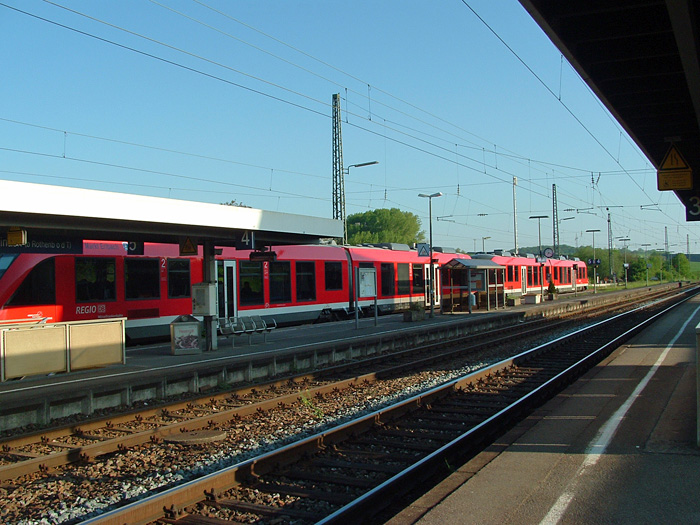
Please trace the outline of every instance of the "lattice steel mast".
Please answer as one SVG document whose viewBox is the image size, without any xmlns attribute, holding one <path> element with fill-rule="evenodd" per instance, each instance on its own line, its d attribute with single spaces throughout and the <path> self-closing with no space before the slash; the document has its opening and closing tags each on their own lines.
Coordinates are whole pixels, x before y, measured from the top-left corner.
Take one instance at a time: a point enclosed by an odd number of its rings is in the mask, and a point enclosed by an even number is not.
<svg viewBox="0 0 700 525">
<path fill-rule="evenodd" d="M 556 184 L 552 184 L 553 206 L 553 247 L 555 251 L 555 255 L 558 256 L 560 255 L 559 230 L 558 209 L 556 188 Z"/>
<path fill-rule="evenodd" d="M 611 221 L 611 215 L 609 211 L 607 216 L 608 224 L 608 253 L 610 272 L 611 277 L 614 276 L 616 277 L 616 272 L 614 272 L 613 263 L 613 237 Z"/>
<path fill-rule="evenodd" d="M 341 117 L 340 100 L 340 94 L 334 94 L 332 98 L 333 103 L 332 108 L 333 160 L 333 219 L 343 220 L 343 245 L 347 244 L 347 233 L 345 204 L 344 173 L 342 147 Z"/>
</svg>

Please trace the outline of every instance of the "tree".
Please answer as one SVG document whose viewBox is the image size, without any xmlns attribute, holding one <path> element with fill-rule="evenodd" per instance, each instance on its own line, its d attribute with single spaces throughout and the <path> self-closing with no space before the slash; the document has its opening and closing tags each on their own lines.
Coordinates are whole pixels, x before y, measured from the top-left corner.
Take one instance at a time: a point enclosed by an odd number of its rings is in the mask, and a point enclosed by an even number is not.
<svg viewBox="0 0 700 525">
<path fill-rule="evenodd" d="M 391 209 L 378 209 L 348 216 L 346 220 L 348 236 L 348 244 L 379 243 L 399 243 L 411 245 L 415 243 L 424 241 L 426 233 L 420 230 L 421 222 L 418 216 L 409 212 L 404 212 L 396 208 Z"/>
<path fill-rule="evenodd" d="M 231 201 L 223 203 L 221 203 L 222 205 L 238 207 L 251 208 L 251 207 L 246 205 L 242 203 L 240 203 L 234 200 L 231 200 Z"/>
<path fill-rule="evenodd" d="M 643 257 L 636 257 L 629 262 L 630 266 L 628 272 L 628 281 L 645 281 L 647 274 L 647 260 Z"/>
</svg>

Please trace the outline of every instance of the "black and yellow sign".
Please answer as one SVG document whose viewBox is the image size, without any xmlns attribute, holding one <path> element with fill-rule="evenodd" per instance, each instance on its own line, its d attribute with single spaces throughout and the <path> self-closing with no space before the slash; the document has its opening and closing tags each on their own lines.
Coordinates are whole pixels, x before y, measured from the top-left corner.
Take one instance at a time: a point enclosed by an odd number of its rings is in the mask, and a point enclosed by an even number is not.
<svg viewBox="0 0 700 525">
<path fill-rule="evenodd" d="M 7 233 L 7 246 L 13 247 L 14 246 L 23 246 L 27 244 L 27 231 L 23 229 L 17 228 L 11 228 Z"/>
<path fill-rule="evenodd" d="M 193 241 L 190 237 L 185 237 L 187 238 L 180 239 L 179 246 L 179 256 L 194 256 L 198 255 L 198 248 L 197 243 Z"/>
<path fill-rule="evenodd" d="M 657 186 L 659 191 L 678 190 L 691 190 L 693 186 L 692 170 L 675 145 L 671 145 L 657 173 Z"/>
</svg>

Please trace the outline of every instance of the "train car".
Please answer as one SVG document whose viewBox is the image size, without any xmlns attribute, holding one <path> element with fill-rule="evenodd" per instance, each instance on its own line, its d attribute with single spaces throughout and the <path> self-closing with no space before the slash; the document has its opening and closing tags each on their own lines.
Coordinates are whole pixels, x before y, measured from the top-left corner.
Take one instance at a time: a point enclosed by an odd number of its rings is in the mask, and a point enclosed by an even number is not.
<svg viewBox="0 0 700 525">
<path fill-rule="evenodd" d="M 219 318 L 226 319 L 242 316 L 259 315 L 265 318 L 273 317 L 278 324 L 294 324 L 314 321 L 324 314 L 331 315 L 336 312 L 347 310 L 351 302 L 348 253 L 344 248 L 332 245 L 273 246 L 274 260 L 255 260 L 255 252 L 224 247 L 217 259 L 219 306 Z"/>
<path fill-rule="evenodd" d="M 362 268 L 374 269 L 377 279 L 377 307 L 379 312 L 386 313 L 407 309 L 412 302 L 421 302 L 426 308 L 430 306 L 429 280 L 430 272 L 430 257 L 418 256 L 417 252 L 406 245 L 388 243 L 384 245 L 367 247 L 363 246 L 347 248 L 354 272 Z M 433 304 L 439 307 L 441 300 L 441 273 L 438 269 L 443 264 L 454 258 L 456 254 L 447 252 L 435 251 L 433 255 L 435 278 Z M 363 308 L 373 307 L 374 298 L 359 295 L 359 305 Z"/>
<path fill-rule="evenodd" d="M 85 241 L 81 255 L 59 254 L 0 253 L 0 322 L 38 317 L 54 322 L 116 317 L 126 317 L 127 337 L 132 340 L 168 336 L 170 323 L 179 315 L 192 313 L 191 286 L 203 280 L 202 256 L 180 257 L 178 245 L 144 243 L 143 255 L 127 255 L 127 244 L 119 242 Z M 345 247 L 329 245 L 274 246 L 274 259 L 256 260 L 255 253 L 223 247 L 216 256 L 219 318 L 253 315 L 272 318 L 279 324 L 311 322 L 323 316 L 332 317 L 349 314 L 354 308 L 353 272 L 358 268 L 374 267 L 377 277 L 377 305 L 381 313 L 405 309 L 411 302 L 422 301 L 429 306 L 427 286 L 429 271 L 429 257 L 419 257 L 416 251 L 392 245 L 385 247 Z M 363 309 L 373 308 L 374 298 L 360 297 L 359 307 Z M 436 267 L 454 256 L 435 252 Z M 435 304 L 439 305 L 439 285 L 435 284 Z"/>
<path fill-rule="evenodd" d="M 144 255 L 126 255 L 126 246 L 120 242 L 84 241 L 82 255 L 67 255 L 20 253 L 0 254 L 0 321 L 43 318 L 50 322 L 56 322 L 119 317 L 126 317 L 129 338 L 138 339 L 152 336 L 157 325 L 159 335 L 167 335 L 171 321 L 181 314 L 191 312 L 191 284 L 202 281 L 202 264 L 199 258 L 178 256 L 178 246 L 145 244 Z"/>
<path fill-rule="evenodd" d="M 548 288 L 550 281 L 561 292 L 566 292 L 586 289 L 588 284 L 586 264 L 576 259 L 572 260 L 559 258 L 546 258 L 544 263 L 538 262 L 534 255 L 523 257 L 504 254 L 488 256 L 493 261 L 506 267 L 505 278 L 505 287 L 506 293 L 513 295 L 537 294 Z"/>
</svg>

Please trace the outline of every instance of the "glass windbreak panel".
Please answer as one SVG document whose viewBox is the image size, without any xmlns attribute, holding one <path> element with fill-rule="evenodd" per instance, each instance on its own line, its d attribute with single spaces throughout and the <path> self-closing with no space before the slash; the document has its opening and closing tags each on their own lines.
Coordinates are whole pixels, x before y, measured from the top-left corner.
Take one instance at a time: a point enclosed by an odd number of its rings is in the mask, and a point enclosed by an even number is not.
<svg viewBox="0 0 700 525">
<path fill-rule="evenodd" d="M 409 294 L 411 290 L 410 287 L 410 278 L 409 276 L 410 272 L 408 263 L 397 263 L 398 287 L 398 294 L 402 295 L 405 294 Z"/>
<path fill-rule="evenodd" d="M 420 294 L 424 292 L 425 288 L 425 279 L 423 270 L 423 266 L 419 264 L 412 264 L 413 290 L 413 294 Z"/>
<path fill-rule="evenodd" d="M 224 284 L 224 275 L 225 271 L 224 268 L 224 264 L 221 260 L 216 262 L 217 274 L 217 285 L 218 307 L 219 311 L 218 316 L 219 318 L 223 318 L 227 317 L 226 312 L 226 290 Z"/>
<path fill-rule="evenodd" d="M 187 259 L 170 259 L 168 262 L 168 294 L 169 298 L 187 298 L 191 296 L 190 275 L 190 261 Z"/>
<path fill-rule="evenodd" d="M 241 261 L 239 274 L 240 290 L 239 298 L 241 305 L 260 305 L 264 303 L 263 278 L 263 263 L 254 261 Z"/>
<path fill-rule="evenodd" d="M 116 282 L 115 278 L 116 270 L 115 258 L 100 258 L 80 257 L 75 259 L 76 287 L 76 302 L 85 302 L 111 301 L 116 299 Z"/>
<path fill-rule="evenodd" d="M 325 287 L 326 291 L 337 290 L 343 290 L 343 285 L 342 262 L 325 262 Z"/>
<path fill-rule="evenodd" d="M 159 259 L 125 259 L 124 263 L 125 279 L 125 296 L 127 300 L 133 300 L 156 299 L 160 297 L 160 282 Z"/>
<path fill-rule="evenodd" d="M 24 306 L 46 304 L 55 304 L 55 258 L 52 257 L 37 264 L 30 272 L 8 302 L 8 306 Z"/>
<path fill-rule="evenodd" d="M 285 303 L 291 301 L 291 267 L 290 262 L 284 261 L 286 262 L 270 262 L 270 303 Z"/>
<path fill-rule="evenodd" d="M 16 258 L 17 258 L 18 254 L 7 254 L 3 255 L 0 255 L 0 279 L 5 272 Z"/>
<path fill-rule="evenodd" d="M 394 284 L 394 268 L 393 263 L 381 263 L 380 267 L 381 275 L 381 291 L 383 296 L 391 296 L 395 295 Z"/>
<path fill-rule="evenodd" d="M 296 298 L 298 302 L 307 301 L 312 301 L 316 299 L 315 278 L 315 262 L 296 262 L 296 273 L 297 289 Z"/>
</svg>

